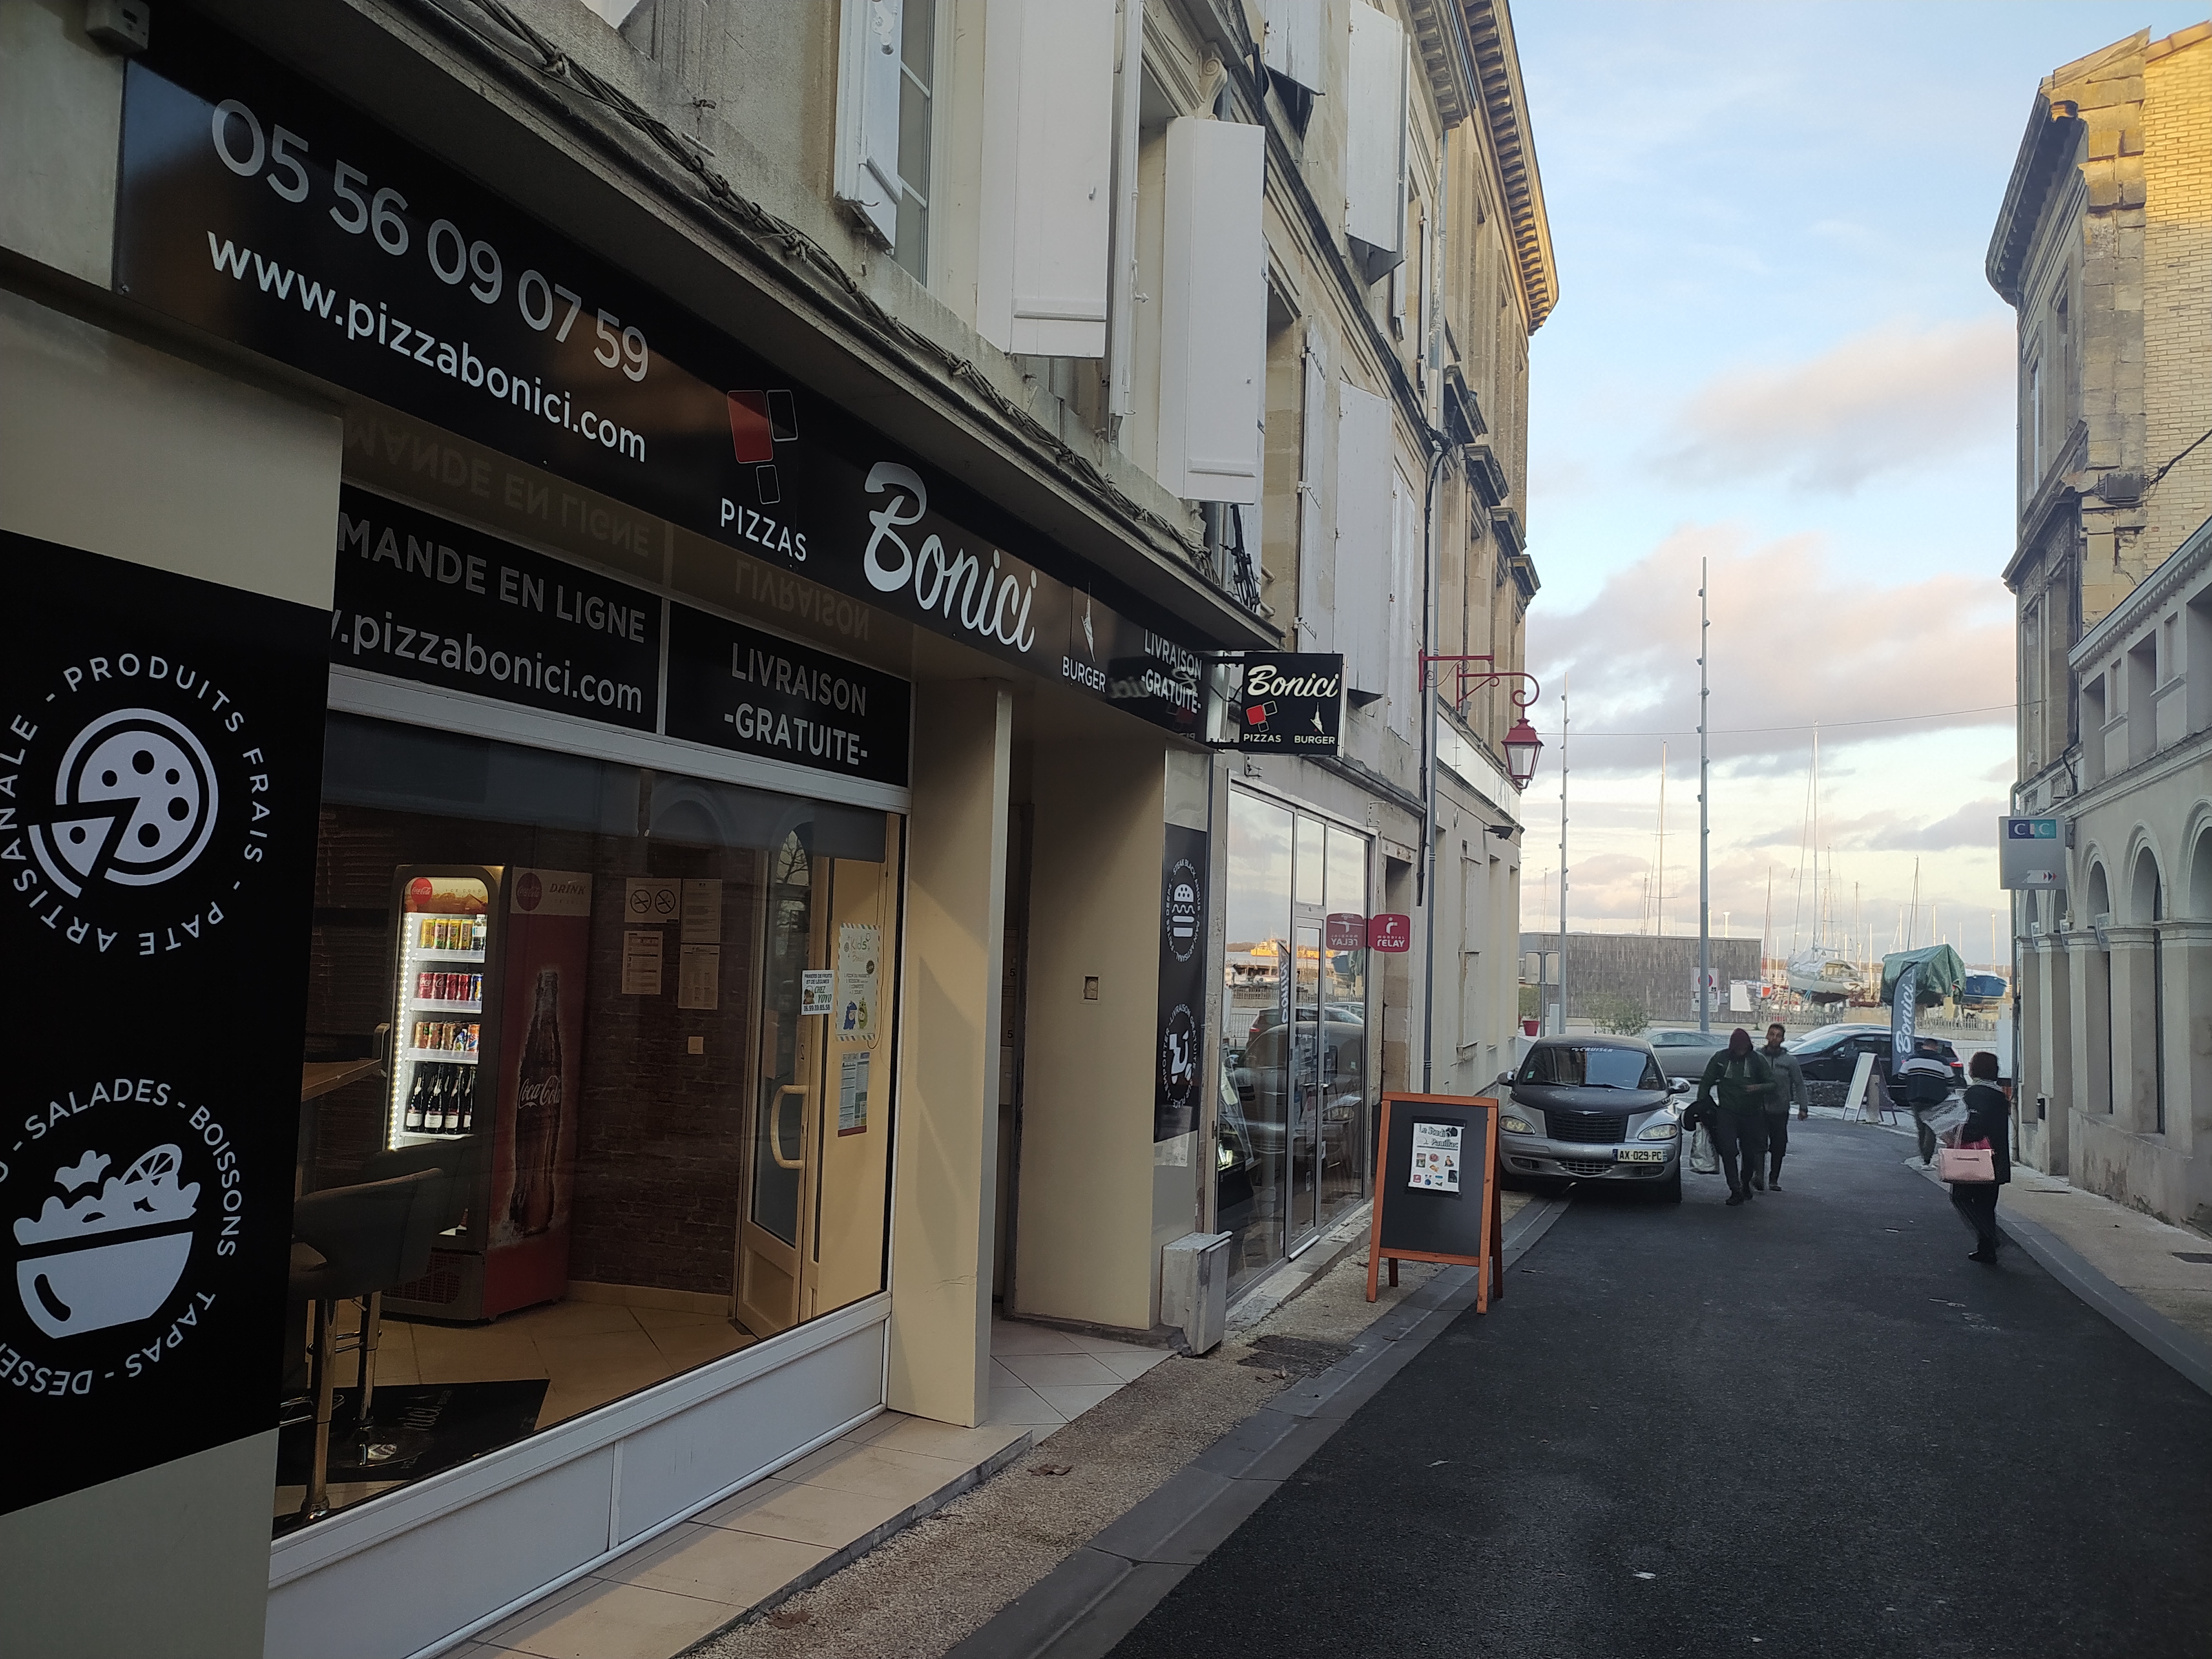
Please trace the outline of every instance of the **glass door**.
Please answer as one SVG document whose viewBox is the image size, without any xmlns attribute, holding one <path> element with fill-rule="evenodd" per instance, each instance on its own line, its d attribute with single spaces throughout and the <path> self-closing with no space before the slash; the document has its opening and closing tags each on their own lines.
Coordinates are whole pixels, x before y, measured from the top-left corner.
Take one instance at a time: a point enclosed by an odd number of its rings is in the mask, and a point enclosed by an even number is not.
<svg viewBox="0 0 2212 1659">
<path fill-rule="evenodd" d="M 1318 1229 L 1319 1205 L 1322 1126 L 1325 1101 L 1323 1091 L 1321 991 L 1322 929 L 1301 925 L 1294 930 L 1294 1002 L 1291 1042 L 1287 1049 L 1291 1162 L 1290 1247 L 1294 1252 Z"/>
<path fill-rule="evenodd" d="M 816 898 L 817 866 L 805 831 L 793 829 L 770 853 L 763 896 L 763 969 L 759 978 L 757 1073 L 745 1153 L 746 1200 L 739 1228 L 737 1303 L 738 1317 L 757 1335 L 766 1337 L 796 1324 L 801 1316 L 800 1241 L 807 1236 L 809 1149 L 817 1144 L 823 1018 L 802 1017 L 807 970 L 823 957 Z"/>
</svg>

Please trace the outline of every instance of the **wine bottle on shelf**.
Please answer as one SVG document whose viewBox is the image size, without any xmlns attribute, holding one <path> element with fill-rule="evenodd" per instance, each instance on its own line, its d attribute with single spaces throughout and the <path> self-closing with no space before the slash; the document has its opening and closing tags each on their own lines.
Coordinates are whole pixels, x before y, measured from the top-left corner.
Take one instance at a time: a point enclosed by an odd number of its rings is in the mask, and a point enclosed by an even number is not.
<svg viewBox="0 0 2212 1659">
<path fill-rule="evenodd" d="M 477 1073 L 471 1070 L 462 1079 L 459 1092 L 459 1121 L 458 1133 L 465 1136 L 473 1133 L 473 1093 Z"/>
<path fill-rule="evenodd" d="M 454 1087 L 453 1066 L 448 1065 L 439 1067 L 441 1073 L 438 1087 L 434 1132 L 441 1135 L 452 1133 L 455 1116 L 453 1096 Z"/>
<path fill-rule="evenodd" d="M 403 1111 L 403 1128 L 405 1133 L 416 1133 L 424 1132 L 425 1117 L 424 1103 L 426 1092 L 424 1068 L 417 1066 Z"/>
</svg>

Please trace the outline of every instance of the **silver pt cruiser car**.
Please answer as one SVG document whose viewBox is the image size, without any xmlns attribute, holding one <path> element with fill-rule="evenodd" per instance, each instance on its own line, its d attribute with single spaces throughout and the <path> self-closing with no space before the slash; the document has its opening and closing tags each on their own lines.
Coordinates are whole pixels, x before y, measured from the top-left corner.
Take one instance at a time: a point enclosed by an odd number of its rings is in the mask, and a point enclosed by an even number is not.
<svg viewBox="0 0 2212 1659">
<path fill-rule="evenodd" d="M 1528 1050 L 1517 1072 L 1500 1074 L 1499 1086 L 1509 1089 L 1500 1115 L 1500 1156 L 1507 1179 L 1516 1184 L 1571 1180 L 1637 1182 L 1660 1202 L 1681 1200 L 1680 1097 L 1695 1087 L 1688 1079 L 1669 1079 L 1650 1045 L 1638 1038 L 1578 1035 L 1540 1039 Z"/>
</svg>

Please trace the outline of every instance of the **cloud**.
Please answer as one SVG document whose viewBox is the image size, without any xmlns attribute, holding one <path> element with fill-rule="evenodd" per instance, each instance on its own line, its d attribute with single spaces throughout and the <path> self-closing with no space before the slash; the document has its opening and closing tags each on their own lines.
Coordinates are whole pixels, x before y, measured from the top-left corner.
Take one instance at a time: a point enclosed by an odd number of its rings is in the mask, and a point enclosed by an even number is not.
<svg viewBox="0 0 2212 1659">
<path fill-rule="evenodd" d="M 2004 804 L 1997 799 L 1972 802 L 1945 817 L 1924 825 L 1899 824 L 1869 836 L 1858 844 L 1871 851 L 1933 852 L 1957 848 L 1993 846 L 1997 837 L 1995 820 L 2005 812 Z"/>
<path fill-rule="evenodd" d="M 1658 471 L 1675 483 L 1696 485 L 1737 485 L 1751 476 L 1778 476 L 1799 489 L 1848 494 L 1881 473 L 1936 468 L 1969 449 L 2005 437 L 2014 420 L 2014 330 L 2007 314 L 1918 329 L 1893 324 L 1852 337 L 1818 356 L 1788 364 L 1730 368 L 1715 375 L 1689 396 L 1674 414 L 1680 441 L 1657 458 Z"/>
<path fill-rule="evenodd" d="M 1732 528 L 1694 526 L 1679 530 L 1644 557 L 1614 573 L 1588 604 L 1570 611 L 1536 607 L 1528 617 L 1528 661 L 1545 687 L 1535 720 L 1548 744 L 1557 740 L 1561 684 L 1572 684 L 1571 762 L 1577 772 L 1636 772 L 1656 767 L 1660 738 L 1601 734 L 1672 732 L 1670 764 L 1680 777 L 1694 771 L 1698 675 L 1699 557 L 1711 559 L 1711 746 L 1717 770 L 1787 776 L 1803 763 L 1815 722 L 1824 726 L 1824 772 L 1839 780 L 1852 765 L 1842 745 L 1948 727 L 2010 726 L 2014 629 L 2010 597 L 1995 580 L 1944 572 L 1894 582 L 1836 568 L 1822 537 L 1802 534 L 1752 547 Z"/>
</svg>

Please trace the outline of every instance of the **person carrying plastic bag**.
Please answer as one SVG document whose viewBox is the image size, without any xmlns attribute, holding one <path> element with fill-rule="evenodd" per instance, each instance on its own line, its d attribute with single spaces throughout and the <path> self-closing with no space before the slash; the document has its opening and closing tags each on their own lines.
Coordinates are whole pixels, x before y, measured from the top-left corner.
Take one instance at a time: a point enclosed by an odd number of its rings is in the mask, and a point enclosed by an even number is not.
<svg viewBox="0 0 2212 1659">
<path fill-rule="evenodd" d="M 1760 1178 L 1766 1147 L 1765 1110 L 1776 1086 L 1771 1067 L 1758 1053 L 1747 1031 L 1739 1027 L 1732 1032 L 1728 1047 L 1716 1053 L 1705 1069 L 1694 1103 L 1699 1122 L 1711 1129 L 1730 1190 L 1728 1205 L 1739 1206 L 1752 1198 L 1755 1180 Z"/>
</svg>

